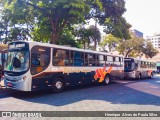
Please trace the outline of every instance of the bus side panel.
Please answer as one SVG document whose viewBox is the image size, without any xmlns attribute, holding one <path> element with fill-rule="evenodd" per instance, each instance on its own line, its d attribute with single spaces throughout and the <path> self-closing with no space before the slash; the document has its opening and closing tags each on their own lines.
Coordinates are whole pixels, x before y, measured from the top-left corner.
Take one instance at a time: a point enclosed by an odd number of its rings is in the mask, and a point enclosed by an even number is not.
<svg viewBox="0 0 160 120">
<path fill-rule="evenodd" d="M 120 79 L 124 77 L 124 71 L 122 70 L 113 70 L 111 73 L 112 78 L 116 79 Z"/>
<path fill-rule="evenodd" d="M 44 73 L 35 77 L 32 78 L 32 91 L 37 90 L 43 89 L 47 89 L 52 87 L 52 84 L 55 78 L 60 77 L 64 80 L 65 84 L 65 86 L 74 86 L 82 84 L 85 84 L 92 83 L 94 79 L 95 72 L 90 72 L 86 73 L 82 72 L 78 73 L 68 73 L 70 74 L 66 73 L 64 74 L 61 72 L 57 73 Z"/>
<path fill-rule="evenodd" d="M 58 72 L 42 73 L 42 74 L 32 78 L 32 90 L 34 90 L 47 89 L 52 87 L 52 84 L 55 79 L 55 78 L 60 77 L 64 80 L 65 84 L 65 86 L 74 86 L 83 84 L 87 84 L 95 82 L 95 83 L 100 81 L 99 80 L 101 76 L 97 79 L 94 78 L 94 77 L 96 74 L 96 72 L 95 71 L 89 72 L 84 73 L 86 72 L 70 73 L 64 73 L 63 75 L 63 72 Z M 110 74 L 110 79 L 112 82 L 113 78 L 122 78 L 123 76 L 123 71 L 119 70 L 112 70 Z"/>
</svg>

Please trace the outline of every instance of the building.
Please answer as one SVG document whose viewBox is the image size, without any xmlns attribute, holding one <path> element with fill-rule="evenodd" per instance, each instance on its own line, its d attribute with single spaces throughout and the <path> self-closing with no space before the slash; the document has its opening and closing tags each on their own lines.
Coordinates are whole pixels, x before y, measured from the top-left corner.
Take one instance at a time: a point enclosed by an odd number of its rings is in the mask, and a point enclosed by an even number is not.
<svg viewBox="0 0 160 120">
<path fill-rule="evenodd" d="M 157 35 L 150 36 L 146 36 L 146 39 L 152 43 L 154 48 L 160 48 L 160 34 L 155 34 Z"/>
<path fill-rule="evenodd" d="M 135 29 L 131 29 L 130 31 L 137 37 L 139 38 L 143 38 L 143 33 Z"/>
</svg>

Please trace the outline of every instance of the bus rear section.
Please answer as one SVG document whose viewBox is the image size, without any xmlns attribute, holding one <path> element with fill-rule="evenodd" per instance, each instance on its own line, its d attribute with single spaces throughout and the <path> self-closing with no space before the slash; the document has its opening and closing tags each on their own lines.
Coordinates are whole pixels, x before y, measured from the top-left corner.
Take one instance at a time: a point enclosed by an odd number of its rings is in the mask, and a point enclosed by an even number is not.
<svg viewBox="0 0 160 120">
<path fill-rule="evenodd" d="M 150 61 L 144 60 L 133 58 L 124 58 L 124 76 L 125 78 L 134 79 L 150 78 L 152 78 L 155 70 L 156 70 L 156 63 Z"/>
</svg>

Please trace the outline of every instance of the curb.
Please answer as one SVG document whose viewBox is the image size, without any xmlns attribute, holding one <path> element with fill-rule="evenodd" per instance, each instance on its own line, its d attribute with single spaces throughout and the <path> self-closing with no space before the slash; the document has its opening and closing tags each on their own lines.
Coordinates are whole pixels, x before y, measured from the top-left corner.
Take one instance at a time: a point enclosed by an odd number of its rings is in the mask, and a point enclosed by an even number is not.
<svg viewBox="0 0 160 120">
<path fill-rule="evenodd" d="M 0 84 L 0 93 L 2 93 L 8 91 L 8 88 L 7 90 L 5 86 L 1 86 Z"/>
</svg>

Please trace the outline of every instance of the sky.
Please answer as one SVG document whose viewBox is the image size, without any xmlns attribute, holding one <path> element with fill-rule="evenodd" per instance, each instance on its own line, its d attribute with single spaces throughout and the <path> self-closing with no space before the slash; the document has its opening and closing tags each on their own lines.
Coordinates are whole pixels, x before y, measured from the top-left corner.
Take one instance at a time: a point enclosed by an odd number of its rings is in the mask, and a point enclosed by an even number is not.
<svg viewBox="0 0 160 120">
<path fill-rule="evenodd" d="M 125 0 L 126 2 L 126 6 L 125 6 L 127 10 L 123 16 L 126 18 L 127 22 L 131 24 L 133 29 L 135 29 L 141 31 L 144 35 L 144 37 L 148 36 L 152 36 L 155 33 L 160 33 L 160 0 Z"/>
</svg>

